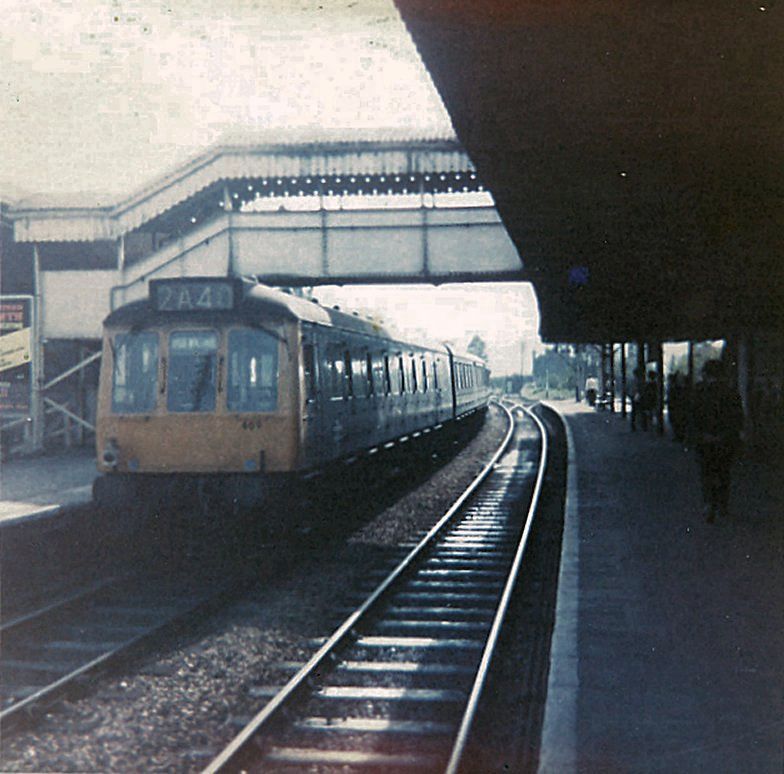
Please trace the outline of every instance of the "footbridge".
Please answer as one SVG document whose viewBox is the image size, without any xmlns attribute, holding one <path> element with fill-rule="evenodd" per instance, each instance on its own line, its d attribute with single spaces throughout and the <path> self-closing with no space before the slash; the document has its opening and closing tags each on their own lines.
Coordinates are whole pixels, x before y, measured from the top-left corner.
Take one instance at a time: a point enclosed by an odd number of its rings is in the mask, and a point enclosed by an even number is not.
<svg viewBox="0 0 784 774">
<path fill-rule="evenodd" d="M 9 313 L 27 319 L 22 350 L 15 348 L 16 366 L 21 383 L 6 382 L 9 395 L 2 399 L 3 428 L 24 425 L 27 445 L 40 449 L 46 435 L 60 434 L 67 440 L 92 430 L 101 322 L 111 309 L 146 295 L 149 278 L 229 274 L 255 277 L 269 284 L 296 286 L 341 283 L 421 282 L 428 283 L 523 278 L 523 264 L 498 215 L 493 200 L 461 146 L 452 139 L 395 140 L 382 136 L 354 141 L 286 142 L 274 145 L 246 141 L 215 147 L 137 191 L 118 197 L 76 195 L 19 200 L 0 209 L 3 222 L 3 254 L 31 295 L 9 298 Z M 24 380 L 30 381 L 27 397 L 21 395 Z"/>
<path fill-rule="evenodd" d="M 171 276 L 236 274 L 253 276 L 270 284 L 297 286 L 331 283 L 421 282 L 436 283 L 474 279 L 520 279 L 522 262 L 467 155 L 455 141 L 370 142 L 349 144 L 218 147 L 122 201 L 106 203 L 95 199 L 20 202 L 9 208 L 17 247 L 28 245 L 32 252 L 41 335 L 49 339 L 97 339 L 102 319 L 112 307 L 145 295 L 147 279 Z"/>
</svg>

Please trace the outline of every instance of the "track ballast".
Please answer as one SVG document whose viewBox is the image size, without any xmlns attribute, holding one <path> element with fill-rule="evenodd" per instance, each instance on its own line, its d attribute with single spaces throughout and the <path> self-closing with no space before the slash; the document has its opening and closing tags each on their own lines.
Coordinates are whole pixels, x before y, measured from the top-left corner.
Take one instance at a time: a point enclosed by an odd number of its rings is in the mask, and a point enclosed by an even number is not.
<svg viewBox="0 0 784 774">
<path fill-rule="evenodd" d="M 207 771 L 264 771 L 290 769 L 357 771 L 370 770 L 456 771 L 470 753 L 470 732 L 533 518 L 546 460 L 546 437 L 539 421 L 530 414 L 515 424 L 509 414 L 510 431 L 491 462 L 440 521 L 284 686 L 255 686 L 251 694 L 268 702 L 224 751 L 208 766 Z M 300 665 L 280 664 L 280 675 L 289 674 Z"/>
</svg>

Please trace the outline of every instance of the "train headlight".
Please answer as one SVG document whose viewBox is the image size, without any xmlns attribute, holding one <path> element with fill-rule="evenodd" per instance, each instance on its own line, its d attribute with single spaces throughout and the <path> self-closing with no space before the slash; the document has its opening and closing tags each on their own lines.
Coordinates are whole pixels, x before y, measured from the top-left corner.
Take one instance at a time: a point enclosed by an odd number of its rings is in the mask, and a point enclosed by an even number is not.
<svg viewBox="0 0 784 774">
<path fill-rule="evenodd" d="M 119 450 L 116 439 L 113 438 L 108 440 L 103 450 L 101 459 L 104 465 L 112 469 L 116 468 L 119 462 Z"/>
</svg>

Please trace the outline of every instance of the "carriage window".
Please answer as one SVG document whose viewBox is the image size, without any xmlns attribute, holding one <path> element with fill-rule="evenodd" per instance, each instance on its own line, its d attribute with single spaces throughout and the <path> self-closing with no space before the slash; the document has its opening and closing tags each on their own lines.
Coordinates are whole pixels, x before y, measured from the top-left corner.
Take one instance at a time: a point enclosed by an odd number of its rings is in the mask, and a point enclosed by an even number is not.
<svg viewBox="0 0 784 774">
<path fill-rule="evenodd" d="M 344 380 L 344 362 L 342 357 L 338 351 L 335 350 L 331 353 L 329 362 L 331 374 L 331 398 L 335 400 L 343 398 Z"/>
<path fill-rule="evenodd" d="M 389 359 L 388 355 L 384 355 L 383 368 L 384 366 L 384 376 L 385 394 L 389 395 L 392 391 L 391 382 Z"/>
<path fill-rule="evenodd" d="M 385 378 L 384 361 L 383 356 L 379 354 L 373 357 L 373 376 L 374 394 L 384 394 L 385 388 Z"/>
<path fill-rule="evenodd" d="M 356 357 L 352 360 L 353 372 L 353 388 L 356 394 L 366 394 L 367 390 L 366 372 L 364 359 L 360 357 Z"/>
<path fill-rule="evenodd" d="M 303 364 L 305 387 L 305 401 L 310 403 L 316 401 L 317 386 L 315 356 L 314 345 L 310 344 L 303 344 Z"/>
<path fill-rule="evenodd" d="M 372 357 L 369 351 L 366 355 L 366 373 L 367 385 L 366 393 L 369 397 L 375 393 L 374 376 Z"/>
<path fill-rule="evenodd" d="M 169 339 L 169 366 L 167 396 L 167 407 L 170 412 L 195 412 L 212 411 L 215 407 L 216 385 L 216 360 L 218 341 L 218 335 L 215 331 L 192 330 L 171 333 Z"/>
<path fill-rule="evenodd" d="M 428 388 L 427 372 L 427 368 L 424 356 L 421 360 L 422 384 L 422 388 L 423 392 L 427 392 Z"/>
<path fill-rule="evenodd" d="M 399 394 L 403 394 L 405 391 L 405 374 L 403 357 L 398 357 L 399 375 Z"/>
<path fill-rule="evenodd" d="M 245 412 L 274 411 L 277 407 L 278 363 L 278 341 L 271 335 L 263 331 L 251 329 L 237 329 L 229 332 L 228 343 L 229 373 L 227 395 L 227 407 L 230 411 Z M 311 346 L 311 368 L 313 351 Z"/>
<path fill-rule="evenodd" d="M 114 357 L 112 391 L 112 412 L 117 413 L 140 413 L 152 411 L 155 407 L 157 390 L 158 360 L 158 335 L 153 333 L 121 334 L 114 337 Z"/>
<path fill-rule="evenodd" d="M 347 349 L 344 353 L 344 361 L 345 387 L 346 393 L 349 397 L 353 397 L 354 392 L 353 387 L 352 369 L 350 353 Z"/>
<path fill-rule="evenodd" d="M 437 390 L 439 389 L 438 378 L 438 362 L 437 360 L 432 363 L 433 387 L 433 389 Z"/>
<path fill-rule="evenodd" d="M 417 383 L 417 379 L 416 362 L 412 355 L 411 362 L 411 392 L 417 392 L 418 387 Z"/>
</svg>

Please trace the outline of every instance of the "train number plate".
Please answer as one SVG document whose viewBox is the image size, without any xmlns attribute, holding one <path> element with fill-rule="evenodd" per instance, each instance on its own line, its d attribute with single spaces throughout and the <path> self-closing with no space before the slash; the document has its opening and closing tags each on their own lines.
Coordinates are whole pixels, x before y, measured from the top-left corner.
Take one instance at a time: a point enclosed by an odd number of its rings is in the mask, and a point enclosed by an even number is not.
<svg viewBox="0 0 784 774">
<path fill-rule="evenodd" d="M 154 310 L 166 312 L 176 312 L 230 310 L 234 308 L 238 289 L 235 282 L 230 279 L 195 279 L 184 278 L 180 279 L 155 280 L 150 282 L 150 292 L 151 300 Z"/>
</svg>

